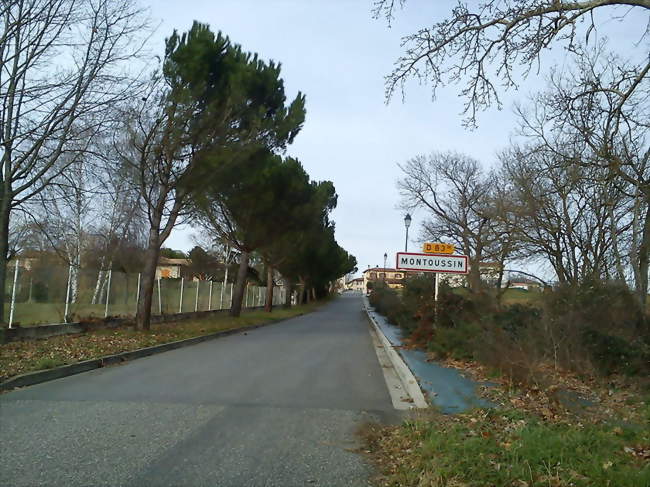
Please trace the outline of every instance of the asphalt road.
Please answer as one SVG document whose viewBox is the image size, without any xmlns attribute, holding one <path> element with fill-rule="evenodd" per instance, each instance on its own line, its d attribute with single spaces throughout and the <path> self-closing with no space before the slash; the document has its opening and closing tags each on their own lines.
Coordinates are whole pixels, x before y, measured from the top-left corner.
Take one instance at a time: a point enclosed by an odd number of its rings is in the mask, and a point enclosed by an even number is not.
<svg viewBox="0 0 650 487">
<path fill-rule="evenodd" d="M 133 361 L 124 365 L 101 369 L 0 395 L 0 486 L 279 486 L 365 486 L 372 471 L 363 456 L 353 451 L 359 446 L 355 432 L 363 422 L 394 420 L 394 410 L 368 332 L 368 323 L 361 310 L 361 297 L 346 295 L 308 315 L 274 325 Z"/>
</svg>

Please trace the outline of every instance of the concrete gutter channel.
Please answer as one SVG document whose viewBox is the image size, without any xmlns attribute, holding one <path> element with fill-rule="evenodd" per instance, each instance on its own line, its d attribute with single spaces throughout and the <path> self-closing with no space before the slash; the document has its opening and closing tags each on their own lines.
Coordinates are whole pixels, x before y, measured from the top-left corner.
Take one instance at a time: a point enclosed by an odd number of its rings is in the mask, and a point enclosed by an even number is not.
<svg viewBox="0 0 650 487">
<path fill-rule="evenodd" d="M 409 368 L 402 359 L 396 349 L 389 341 L 384 333 L 378 325 L 376 314 L 372 312 L 366 297 L 364 297 L 364 308 L 371 323 L 380 345 L 388 358 L 401 384 L 401 389 L 406 393 L 413 408 L 421 409 L 430 407 L 421 390 L 417 380 Z"/>
<path fill-rule="evenodd" d="M 463 376 L 459 370 L 442 366 L 434 362 L 428 361 L 425 351 L 402 348 L 402 330 L 396 326 L 389 323 L 386 318 L 378 313 L 369 305 L 368 300 L 364 296 L 364 307 L 377 333 L 384 338 L 383 345 L 395 352 L 389 356 L 398 356 L 397 361 L 402 364 L 394 367 L 407 367 L 419 384 L 418 391 L 424 392 L 430 403 L 445 414 L 459 413 L 476 408 L 493 408 L 497 405 L 478 396 L 476 392 L 477 387 L 482 386 L 491 387 L 497 385 L 490 382 L 477 382 Z M 596 405 L 593 401 L 565 388 L 560 388 L 557 392 L 557 398 L 560 404 L 577 415 Z"/>
<path fill-rule="evenodd" d="M 400 329 L 390 323 L 370 306 L 368 299 L 364 297 L 364 308 L 390 359 L 406 391 L 412 398 L 414 407 L 419 408 L 429 407 L 429 403 L 445 414 L 459 413 L 477 407 L 494 407 L 495 405 L 479 397 L 476 393 L 476 387 L 483 385 L 491 386 L 491 383 L 478 383 L 465 377 L 456 369 L 444 367 L 434 362 L 428 362 L 425 352 L 418 350 L 410 350 L 402 348 L 403 344 Z"/>
<path fill-rule="evenodd" d="M 214 333 L 140 349 L 120 353 L 45 370 L 31 372 L 16 376 L 0 383 L 0 392 L 41 383 L 112 365 L 119 364 L 132 360 L 184 347 L 230 335 L 247 332 L 254 329 L 279 323 L 303 315 L 303 313 L 291 317 L 265 323 L 226 330 Z"/>
</svg>

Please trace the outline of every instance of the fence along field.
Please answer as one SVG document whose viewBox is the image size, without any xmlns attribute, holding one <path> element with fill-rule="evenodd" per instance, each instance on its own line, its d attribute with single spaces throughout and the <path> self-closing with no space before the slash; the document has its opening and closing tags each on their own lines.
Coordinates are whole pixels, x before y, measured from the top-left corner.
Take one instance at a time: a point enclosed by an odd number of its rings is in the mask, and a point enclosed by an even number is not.
<svg viewBox="0 0 650 487">
<path fill-rule="evenodd" d="M 5 286 L 5 321 L 11 327 L 43 324 L 73 322 L 82 319 L 99 319 L 111 316 L 128 317 L 135 316 L 139 294 L 139 274 L 91 269 L 81 269 L 74 273 L 72 267 L 54 266 L 44 266 L 36 268 L 26 268 L 19 262 L 16 270 L 15 260 L 10 266 Z M 233 283 L 179 278 L 164 278 L 156 280 L 152 310 L 153 315 L 212 310 L 229 309 L 232 303 Z M 246 289 L 243 308 L 263 307 L 266 287 L 249 285 Z M 275 287 L 273 305 L 284 303 L 284 287 Z"/>
</svg>

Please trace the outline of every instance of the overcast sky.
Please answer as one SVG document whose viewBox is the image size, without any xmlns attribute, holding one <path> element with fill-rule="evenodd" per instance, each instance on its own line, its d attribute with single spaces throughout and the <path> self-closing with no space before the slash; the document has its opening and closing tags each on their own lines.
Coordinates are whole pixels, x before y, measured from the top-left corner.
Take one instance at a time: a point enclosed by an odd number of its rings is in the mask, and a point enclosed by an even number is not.
<svg viewBox="0 0 650 487">
<path fill-rule="evenodd" d="M 544 80 L 533 75 L 515 91 L 503 96 L 504 110 L 491 109 L 480 116 L 478 129 L 470 131 L 462 127 L 462 99 L 458 98 L 456 85 L 439 91 L 436 101 L 432 103 L 430 89 L 414 82 L 408 85 L 404 102 L 398 97 L 386 106 L 384 95 L 384 77 L 400 53 L 400 37 L 447 15 L 455 1 L 445 0 L 410 0 L 389 29 L 385 20 L 371 18 L 371 0 L 150 0 L 152 15 L 160 25 L 153 40 L 153 49 L 162 54 L 164 38 L 175 28 L 185 32 L 195 20 L 209 24 L 214 31 L 220 30 L 246 50 L 259 53 L 262 58 L 282 62 L 282 75 L 290 99 L 300 90 L 307 96 L 306 124 L 287 153 L 300 159 L 313 180 L 333 180 L 339 196 L 338 206 L 333 214 L 338 242 L 358 259 L 360 271 L 370 266 L 382 266 L 384 252 L 389 253 L 388 265 L 394 265 L 395 253 L 404 247 L 404 213 L 398 209 L 399 199 L 396 182 L 400 175 L 397 165 L 416 155 L 438 150 L 457 150 L 473 156 L 488 167 L 494 163 L 496 153 L 507 144 L 516 122 L 511 109 L 515 100 L 524 100 L 527 94 L 544 86 Z M 616 42 L 639 34 L 644 24 L 629 19 L 624 22 L 605 22 L 608 35 Z M 192 229 L 182 227 L 174 231 L 165 246 L 188 251 L 193 246 Z M 419 250 L 418 227 L 424 215 L 414 214 L 408 250 Z M 546 57 L 542 71 L 563 58 L 557 52 Z"/>
</svg>

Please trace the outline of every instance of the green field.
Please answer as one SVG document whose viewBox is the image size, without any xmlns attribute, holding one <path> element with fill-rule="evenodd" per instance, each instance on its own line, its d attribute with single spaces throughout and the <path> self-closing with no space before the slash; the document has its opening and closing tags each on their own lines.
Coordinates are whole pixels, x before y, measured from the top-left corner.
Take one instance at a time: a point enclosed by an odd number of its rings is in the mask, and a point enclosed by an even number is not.
<svg viewBox="0 0 650 487">
<path fill-rule="evenodd" d="M 230 285 L 225 286 L 222 296 L 220 283 L 213 283 L 211 300 L 209 282 L 203 281 L 191 281 L 183 283 L 183 299 L 181 304 L 180 295 L 180 281 L 176 280 L 161 280 L 160 302 L 158 298 L 158 286 L 154 287 L 152 314 L 172 314 L 180 312 L 188 312 L 221 309 L 228 309 L 230 305 Z M 14 311 L 13 325 L 29 326 L 64 322 L 65 303 L 43 302 L 16 302 Z M 120 317 L 134 316 L 136 312 L 136 296 L 131 292 L 129 296 L 119 288 L 109 299 L 107 316 Z M 71 321 L 77 321 L 90 318 L 104 318 L 106 310 L 106 304 L 87 304 L 90 299 L 81 293 L 78 303 L 70 303 L 68 313 Z M 265 288 L 250 286 L 244 302 L 245 307 L 255 307 L 263 304 Z M 5 301 L 5 322 L 9 321 L 10 303 Z M 280 292 L 276 289 L 274 301 L 277 305 L 280 301 Z M 198 301 L 197 298 L 197 284 L 198 286 Z"/>
</svg>

